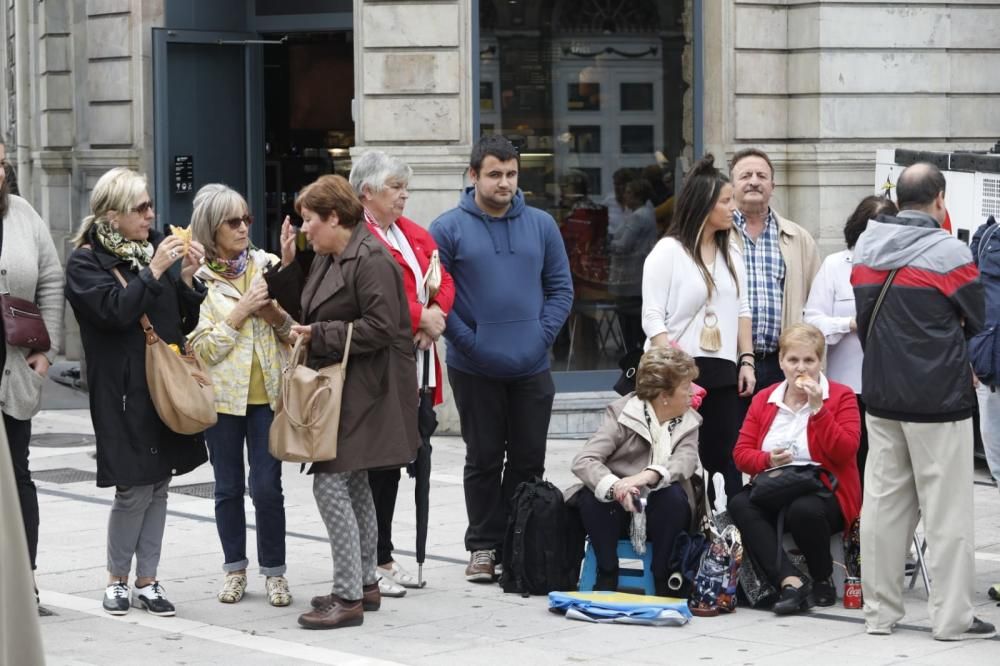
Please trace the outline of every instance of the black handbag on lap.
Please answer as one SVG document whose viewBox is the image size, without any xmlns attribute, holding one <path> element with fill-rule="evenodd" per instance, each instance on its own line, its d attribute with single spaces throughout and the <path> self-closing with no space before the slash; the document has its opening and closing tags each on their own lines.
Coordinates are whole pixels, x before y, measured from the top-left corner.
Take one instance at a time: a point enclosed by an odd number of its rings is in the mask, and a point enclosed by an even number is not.
<svg viewBox="0 0 1000 666">
<path fill-rule="evenodd" d="M 814 465 L 799 465 L 791 464 L 765 470 L 756 476 L 751 483 L 750 500 L 759 507 L 777 512 L 786 507 L 796 498 L 807 494 L 832 493 L 838 485 L 837 478 L 827 469 Z M 829 483 L 829 488 L 823 481 L 824 475 Z"/>
</svg>

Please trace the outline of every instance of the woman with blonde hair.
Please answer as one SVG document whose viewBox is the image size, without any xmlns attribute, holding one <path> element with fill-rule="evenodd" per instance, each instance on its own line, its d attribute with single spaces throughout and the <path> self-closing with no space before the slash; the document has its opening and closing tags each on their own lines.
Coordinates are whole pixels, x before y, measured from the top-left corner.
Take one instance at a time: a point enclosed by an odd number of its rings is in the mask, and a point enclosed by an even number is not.
<svg viewBox="0 0 1000 666">
<path fill-rule="evenodd" d="M 860 513 L 861 491 L 856 457 L 859 441 L 860 415 L 852 388 L 830 380 L 821 372 L 825 348 L 824 333 L 810 324 L 795 324 L 784 330 L 779 339 L 779 364 L 786 379 L 759 392 L 753 399 L 733 453 L 738 470 L 753 477 L 770 468 L 788 465 L 819 466 L 831 472 L 837 483 L 824 476 L 825 490 L 796 496 L 784 508 L 784 523 L 806 560 L 811 580 L 803 576 L 779 545 L 777 525 L 779 510 L 754 503 L 750 484 L 729 499 L 728 510 L 743 539 L 744 552 L 750 556 L 780 595 L 772 609 L 777 614 L 793 614 L 815 605 L 828 606 L 835 604 L 837 596 L 831 579 L 833 563 L 829 548 L 830 536 L 849 527 Z"/>
<path fill-rule="evenodd" d="M 172 615 L 176 612 L 156 578 L 166 517 L 167 491 L 171 477 L 187 473 L 207 460 L 203 435 L 181 435 L 170 430 L 157 415 L 146 384 L 145 335 L 139 320 L 145 314 L 162 341 L 183 347 L 186 334 L 195 328 L 206 289 L 194 276 L 205 253 L 201 243 L 164 235 L 153 227 L 155 216 L 144 176 L 125 168 L 114 168 L 98 179 L 91 196 L 91 212 L 74 238 L 75 248 L 67 260 L 65 293 L 79 323 L 87 370 L 90 406 L 97 447 L 97 486 L 117 488 L 109 519 L 107 551 L 109 580 L 102 605 L 111 615 L 123 615 L 129 611 L 131 592 L 127 584 L 133 556 L 136 560 L 135 603 L 156 615 Z"/>
<path fill-rule="evenodd" d="M 314 497 L 329 534 L 333 564 L 332 593 L 312 598 L 313 610 L 298 617 L 300 626 L 310 629 L 329 629 L 359 625 L 364 621 L 364 612 L 378 610 L 382 600 L 376 575 L 377 523 L 367 470 L 402 466 L 414 458 L 418 447 L 416 375 L 409 307 L 398 265 L 364 223 L 364 209 L 347 180 L 339 176 L 325 175 L 299 192 L 294 206 L 303 219 L 303 230 L 316 254 L 307 277 L 296 260 L 296 233 L 287 217 L 281 231 L 281 269 L 266 274 L 267 285 L 280 304 L 301 323 L 291 327 L 308 349 L 306 364 L 314 370 L 342 362 L 351 326 L 350 357 L 342 398 L 336 459 L 312 465 Z"/>
<path fill-rule="evenodd" d="M 249 463 L 249 483 L 256 516 L 257 559 L 271 606 L 288 606 L 292 601 L 285 576 L 285 515 L 281 476 L 281 462 L 269 454 L 269 431 L 280 389 L 281 373 L 279 347 L 289 339 L 293 319 L 271 301 L 262 273 L 279 263 L 279 258 L 251 246 L 250 239 L 251 218 L 245 198 L 222 183 L 203 186 L 195 196 L 190 227 L 193 237 L 205 247 L 206 264 L 195 275 L 207 284 L 208 292 L 201 306 L 199 324 L 188 338 L 194 350 L 205 363 L 213 381 L 219 422 L 205 432 L 215 479 L 215 507 L 216 525 L 223 548 L 225 581 L 217 596 L 221 603 L 236 603 L 243 598 L 247 585 L 244 446 Z"/>
</svg>

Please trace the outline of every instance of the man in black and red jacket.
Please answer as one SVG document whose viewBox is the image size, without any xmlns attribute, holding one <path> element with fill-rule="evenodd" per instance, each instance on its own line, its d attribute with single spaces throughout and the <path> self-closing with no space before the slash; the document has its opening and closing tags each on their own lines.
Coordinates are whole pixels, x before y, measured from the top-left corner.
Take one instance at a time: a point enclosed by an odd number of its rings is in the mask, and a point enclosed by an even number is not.
<svg viewBox="0 0 1000 666">
<path fill-rule="evenodd" d="M 861 519 L 861 562 L 867 633 L 887 635 L 904 615 L 902 566 L 918 517 L 922 516 L 932 556 L 927 563 L 934 583 L 928 599 L 934 639 L 992 638 L 994 626 L 973 616 L 974 552 L 973 507 L 972 414 L 976 401 L 965 341 L 984 326 L 984 293 L 968 247 L 940 227 L 945 218 L 945 177 L 935 166 L 918 162 L 902 172 L 897 183 L 898 217 L 881 216 L 871 222 L 856 244 L 852 276 L 857 306 L 858 333 L 864 347 L 863 390 L 870 447 L 867 461 Z M 880 299 L 887 278 L 890 285 Z"/>
</svg>

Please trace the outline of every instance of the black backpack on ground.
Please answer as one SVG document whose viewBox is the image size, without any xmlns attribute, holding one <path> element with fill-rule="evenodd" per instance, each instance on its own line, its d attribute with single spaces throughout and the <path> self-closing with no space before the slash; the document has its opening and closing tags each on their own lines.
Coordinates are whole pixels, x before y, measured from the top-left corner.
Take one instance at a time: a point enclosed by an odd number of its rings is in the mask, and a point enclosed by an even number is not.
<svg viewBox="0 0 1000 666">
<path fill-rule="evenodd" d="M 503 549 L 501 586 L 505 592 L 517 592 L 526 597 L 532 594 L 546 594 L 552 591 L 576 590 L 582 551 L 582 524 L 578 525 L 579 516 L 574 517 L 564 502 L 562 492 L 554 485 L 540 479 L 519 483 L 511 500 L 511 508 Z"/>
</svg>

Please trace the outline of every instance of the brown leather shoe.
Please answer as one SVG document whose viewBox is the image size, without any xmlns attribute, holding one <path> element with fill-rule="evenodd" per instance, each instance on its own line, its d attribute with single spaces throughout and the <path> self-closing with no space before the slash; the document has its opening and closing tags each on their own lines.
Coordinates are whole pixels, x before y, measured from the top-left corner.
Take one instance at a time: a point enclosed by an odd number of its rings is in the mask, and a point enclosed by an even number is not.
<svg viewBox="0 0 1000 666">
<path fill-rule="evenodd" d="M 303 627 L 309 629 L 330 629 L 362 625 L 364 618 L 362 600 L 352 601 L 346 601 L 335 595 L 330 595 L 332 603 L 319 609 L 315 609 L 300 616 L 297 622 Z"/>
<path fill-rule="evenodd" d="M 362 600 L 363 610 L 367 612 L 380 610 L 381 595 L 377 581 L 373 584 L 363 586 L 363 596 Z M 311 601 L 311 606 L 315 609 L 319 609 L 332 604 L 334 594 L 313 597 Z"/>
</svg>

